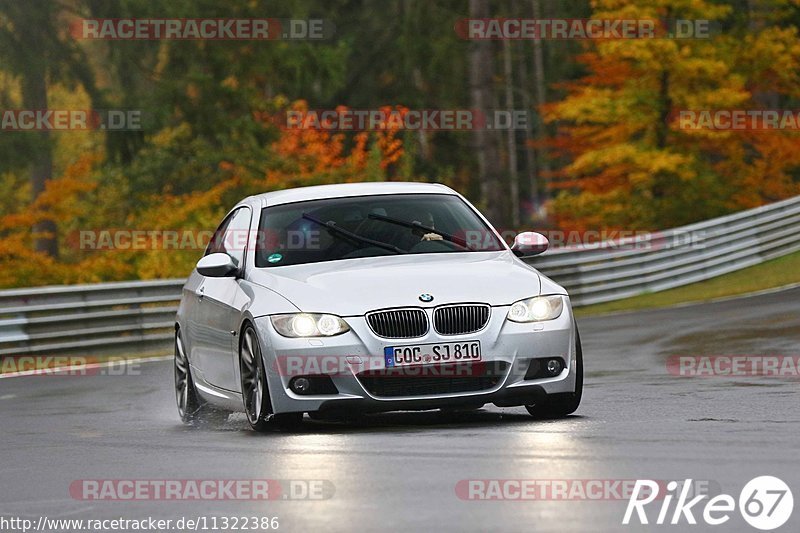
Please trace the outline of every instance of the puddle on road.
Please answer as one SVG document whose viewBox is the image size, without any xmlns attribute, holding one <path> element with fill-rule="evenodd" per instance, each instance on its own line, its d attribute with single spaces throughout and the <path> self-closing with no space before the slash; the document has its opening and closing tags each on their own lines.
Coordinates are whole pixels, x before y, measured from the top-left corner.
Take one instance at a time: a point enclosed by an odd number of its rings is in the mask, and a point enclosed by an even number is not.
<svg viewBox="0 0 800 533">
<path fill-rule="evenodd" d="M 782 314 L 763 317 L 756 321 L 749 321 L 741 327 L 731 327 L 731 324 L 720 324 L 720 328 L 705 331 L 693 332 L 671 338 L 667 348 L 669 355 L 676 353 L 698 355 L 744 354 L 757 355 L 771 354 L 792 355 L 797 353 L 800 342 L 800 316 Z"/>
</svg>

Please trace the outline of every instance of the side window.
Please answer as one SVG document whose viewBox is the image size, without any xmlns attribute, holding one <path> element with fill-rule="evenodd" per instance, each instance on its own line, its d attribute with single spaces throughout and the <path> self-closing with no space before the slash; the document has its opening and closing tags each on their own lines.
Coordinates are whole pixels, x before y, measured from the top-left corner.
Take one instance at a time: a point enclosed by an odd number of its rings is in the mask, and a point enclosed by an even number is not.
<svg viewBox="0 0 800 533">
<path fill-rule="evenodd" d="M 215 231 L 208 245 L 204 255 L 206 256 L 215 253 L 226 253 L 224 245 L 225 232 L 235 213 L 230 216 L 226 217 Z"/>
<path fill-rule="evenodd" d="M 236 211 L 233 215 L 230 222 L 225 231 L 224 248 L 224 253 L 226 253 L 234 259 L 234 263 L 239 267 L 243 264 L 245 252 L 250 231 L 251 213 L 250 208 L 244 207 Z"/>
<path fill-rule="evenodd" d="M 251 215 L 250 209 L 246 207 L 242 207 L 230 214 L 220 225 L 214 233 L 205 253 L 207 255 L 214 253 L 224 253 L 233 258 L 237 266 L 241 265 L 244 259 L 245 249 L 247 244 L 250 227 Z"/>
</svg>

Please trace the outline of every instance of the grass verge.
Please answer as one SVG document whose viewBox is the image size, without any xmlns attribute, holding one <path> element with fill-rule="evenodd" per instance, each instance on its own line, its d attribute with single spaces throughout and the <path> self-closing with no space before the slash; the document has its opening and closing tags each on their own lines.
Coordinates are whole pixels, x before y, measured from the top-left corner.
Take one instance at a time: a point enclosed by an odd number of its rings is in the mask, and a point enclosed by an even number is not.
<svg viewBox="0 0 800 533">
<path fill-rule="evenodd" d="M 723 297 L 739 295 L 782 286 L 800 282 L 800 251 L 744 269 L 707 280 L 676 288 L 654 293 L 649 293 L 616 301 L 579 307 L 574 308 L 577 317 L 613 312 L 665 307 L 682 303 L 700 302 Z"/>
</svg>

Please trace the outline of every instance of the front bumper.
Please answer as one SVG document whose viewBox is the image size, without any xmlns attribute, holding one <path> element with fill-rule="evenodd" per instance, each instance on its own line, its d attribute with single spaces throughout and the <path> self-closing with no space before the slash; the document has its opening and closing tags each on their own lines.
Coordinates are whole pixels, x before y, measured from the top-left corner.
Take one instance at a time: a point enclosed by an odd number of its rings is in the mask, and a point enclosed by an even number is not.
<svg viewBox="0 0 800 533">
<path fill-rule="evenodd" d="M 564 296 L 565 306 L 561 316 L 554 320 L 536 323 L 516 323 L 505 320 L 509 306 L 492 307 L 489 323 L 483 330 L 473 334 L 442 336 L 432 329 L 423 337 L 412 339 L 386 339 L 376 336 L 369 327 L 364 317 L 345 317 L 352 330 L 342 335 L 326 338 L 285 338 L 275 331 L 268 316 L 255 321 L 262 345 L 272 406 L 275 413 L 320 411 L 341 413 L 428 409 L 492 403 L 504 407 L 533 404 L 545 395 L 575 391 L 575 335 L 574 320 L 568 298 Z M 382 371 L 385 365 L 383 355 L 385 346 L 480 340 L 483 363 L 496 363 L 505 370 L 487 388 L 461 392 L 383 396 L 372 394 L 357 376 L 366 371 Z M 335 394 L 298 395 L 288 387 L 293 377 L 327 374 L 339 392 Z M 532 359 L 561 358 L 567 364 L 558 376 L 540 379 L 525 379 L 525 374 Z"/>
</svg>

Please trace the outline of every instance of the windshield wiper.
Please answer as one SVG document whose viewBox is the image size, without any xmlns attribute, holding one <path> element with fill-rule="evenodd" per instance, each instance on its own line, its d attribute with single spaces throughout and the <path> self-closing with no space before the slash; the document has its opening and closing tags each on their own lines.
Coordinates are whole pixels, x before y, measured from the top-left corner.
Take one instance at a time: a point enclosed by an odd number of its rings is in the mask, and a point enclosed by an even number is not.
<svg viewBox="0 0 800 533">
<path fill-rule="evenodd" d="M 439 235 L 445 240 L 453 243 L 470 251 L 475 251 L 467 242 L 465 239 L 456 236 L 440 230 L 424 225 L 417 221 L 410 222 L 386 216 L 373 213 L 369 213 L 368 218 L 383 221 L 389 223 L 394 224 L 413 229 L 419 230 L 425 233 L 433 233 Z"/>
<path fill-rule="evenodd" d="M 394 245 L 364 237 L 340 227 L 333 221 L 326 222 L 306 213 L 302 213 L 302 218 L 309 220 L 324 227 L 334 234 L 362 243 L 371 245 L 377 247 L 400 254 L 404 254 L 409 252 Z"/>
</svg>

